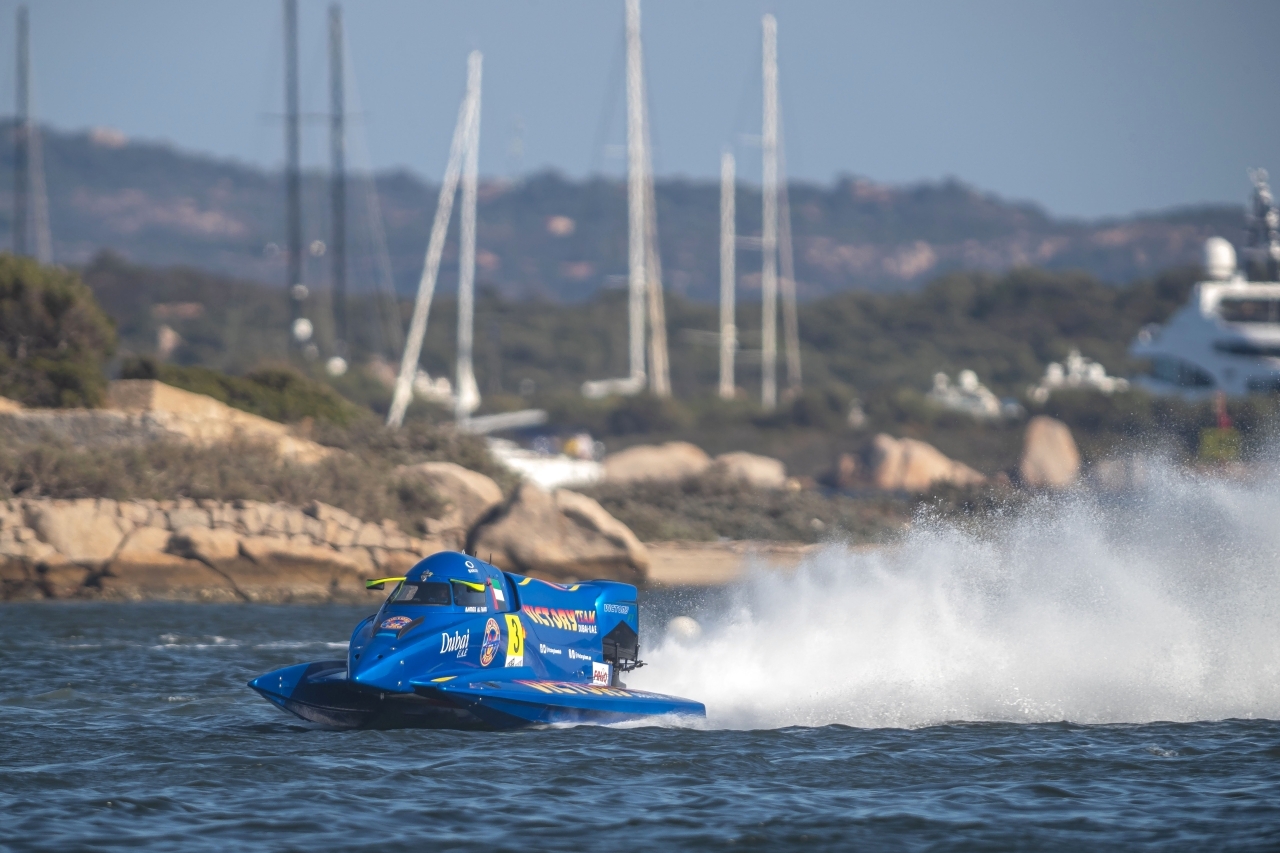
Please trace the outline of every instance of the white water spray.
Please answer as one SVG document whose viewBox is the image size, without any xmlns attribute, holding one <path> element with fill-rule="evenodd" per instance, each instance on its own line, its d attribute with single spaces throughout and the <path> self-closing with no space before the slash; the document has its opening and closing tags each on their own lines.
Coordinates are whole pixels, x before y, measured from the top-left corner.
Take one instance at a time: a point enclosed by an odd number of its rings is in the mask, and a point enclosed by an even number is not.
<svg viewBox="0 0 1280 853">
<path fill-rule="evenodd" d="M 704 631 L 701 643 L 662 641 L 646 656 L 651 664 L 630 679 L 635 687 L 695 698 L 707 704 L 709 725 L 734 727 L 843 724 L 862 727 L 914 727 L 952 721 L 990 721 L 1110 723 L 1280 717 L 1280 477 L 1244 484 L 1156 468 L 1142 492 L 1114 500 L 1082 493 L 1045 502 L 976 530 L 948 522 L 922 521 L 896 546 L 861 554 L 831 545 L 808 559 L 795 574 L 754 572 L 731 593 L 730 604 L 695 614 Z"/>
</svg>

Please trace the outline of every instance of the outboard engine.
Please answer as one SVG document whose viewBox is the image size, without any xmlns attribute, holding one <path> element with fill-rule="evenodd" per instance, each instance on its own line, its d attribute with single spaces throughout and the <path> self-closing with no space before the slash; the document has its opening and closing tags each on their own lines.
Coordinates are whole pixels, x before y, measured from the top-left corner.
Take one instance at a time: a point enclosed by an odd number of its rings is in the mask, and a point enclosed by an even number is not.
<svg viewBox="0 0 1280 853">
<path fill-rule="evenodd" d="M 632 671 L 644 665 L 638 658 L 639 647 L 638 634 L 626 621 L 621 621 L 602 639 L 604 660 L 612 666 L 611 686 L 625 686 L 621 680 L 621 673 Z"/>
</svg>

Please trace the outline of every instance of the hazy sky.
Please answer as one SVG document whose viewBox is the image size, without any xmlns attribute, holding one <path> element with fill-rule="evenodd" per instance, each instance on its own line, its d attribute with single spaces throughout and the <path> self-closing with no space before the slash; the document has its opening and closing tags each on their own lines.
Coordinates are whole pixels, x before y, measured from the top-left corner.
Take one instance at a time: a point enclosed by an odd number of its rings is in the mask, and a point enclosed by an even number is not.
<svg viewBox="0 0 1280 853">
<path fill-rule="evenodd" d="M 1280 2 L 1146 2 L 1135 0 L 1047 2 L 842 2 L 838 0 L 643 0 L 643 28 L 658 173 L 705 177 L 716 175 L 721 149 L 734 145 L 743 179 L 759 180 L 760 16 L 768 10 L 778 17 L 782 110 L 791 176 L 825 182 L 844 172 L 894 184 L 951 176 L 1005 196 L 1036 201 L 1059 215 L 1101 216 L 1206 201 L 1244 203 L 1248 190 L 1245 168 L 1260 165 L 1280 174 L 1280 71 L 1275 57 Z M 345 3 L 347 35 L 368 154 L 376 167 L 404 166 L 438 180 L 463 87 L 465 54 L 476 47 L 485 53 L 481 170 L 497 176 L 552 166 L 572 175 L 623 170 L 622 0 L 451 0 L 363 0 Z M 130 135 L 269 166 L 282 162 L 282 11 L 273 0 L 30 0 L 37 109 L 43 119 L 63 128 L 116 127 Z M 320 114 L 327 109 L 326 2 L 300 0 L 303 109 L 316 115 L 304 130 L 304 157 L 322 164 L 328 147 Z M 0 85 L 13 92 L 13 1 L 0 1 Z M 511 154 L 518 133 L 523 157 Z"/>
</svg>

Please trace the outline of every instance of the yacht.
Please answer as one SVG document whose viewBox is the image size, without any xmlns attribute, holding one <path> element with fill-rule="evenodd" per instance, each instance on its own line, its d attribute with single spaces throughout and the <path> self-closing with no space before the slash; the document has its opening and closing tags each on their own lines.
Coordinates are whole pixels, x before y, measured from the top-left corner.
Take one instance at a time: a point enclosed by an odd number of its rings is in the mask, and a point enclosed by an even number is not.
<svg viewBox="0 0 1280 853">
<path fill-rule="evenodd" d="M 1254 186 L 1253 203 L 1247 221 L 1244 271 L 1237 266 L 1236 251 L 1230 242 L 1218 236 L 1207 239 L 1204 249 L 1205 280 L 1195 284 L 1188 302 L 1164 325 L 1152 324 L 1143 328 L 1130 348 L 1130 355 L 1151 362 L 1151 372 L 1134 383 L 1154 393 L 1178 395 L 1196 400 L 1220 391 L 1233 396 L 1280 391 L 1280 214 L 1274 205 L 1265 170 L 1250 172 Z M 1265 281 L 1249 281 L 1248 272 L 1259 270 Z"/>
</svg>

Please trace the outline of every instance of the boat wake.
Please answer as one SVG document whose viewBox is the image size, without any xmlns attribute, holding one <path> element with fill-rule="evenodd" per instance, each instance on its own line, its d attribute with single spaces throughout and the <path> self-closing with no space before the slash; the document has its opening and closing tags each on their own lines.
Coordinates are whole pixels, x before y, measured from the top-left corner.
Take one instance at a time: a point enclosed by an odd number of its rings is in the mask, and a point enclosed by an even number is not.
<svg viewBox="0 0 1280 853">
<path fill-rule="evenodd" d="M 1280 717 L 1280 477 L 1247 483 L 1211 479 L 1155 465 L 1141 490 L 1117 498 L 1081 493 L 1038 501 L 1029 508 L 980 526 L 921 518 L 897 545 L 866 553 L 833 544 L 810 556 L 795 574 L 754 571 L 720 602 L 694 614 L 704 631 L 696 643 L 673 631 L 646 655 L 651 665 L 633 676 L 634 687 L 695 697 L 707 704 L 709 726 L 747 728 L 841 724 L 862 727 L 915 727 L 954 721 L 1122 723 Z"/>
</svg>

